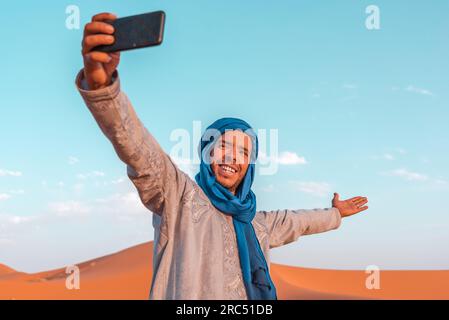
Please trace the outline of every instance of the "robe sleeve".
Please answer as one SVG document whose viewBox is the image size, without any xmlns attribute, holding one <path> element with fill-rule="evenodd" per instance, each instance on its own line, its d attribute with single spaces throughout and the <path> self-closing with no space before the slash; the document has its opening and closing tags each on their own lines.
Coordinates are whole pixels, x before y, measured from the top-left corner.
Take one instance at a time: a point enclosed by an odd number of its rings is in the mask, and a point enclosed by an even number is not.
<svg viewBox="0 0 449 320">
<path fill-rule="evenodd" d="M 291 210 L 261 211 L 257 212 L 257 215 L 261 215 L 267 229 L 269 237 L 269 245 L 270 249 L 285 245 L 297 240 L 300 236 L 320 233 L 336 229 L 341 225 L 341 216 L 339 210 L 336 208 L 327 208 L 325 209 L 315 209 L 307 210 L 303 209 L 297 210 Z"/>
<path fill-rule="evenodd" d="M 185 174 L 180 170 L 176 166 L 140 121 L 131 103 L 125 93 L 121 91 L 118 73 L 114 73 L 113 82 L 110 86 L 96 90 L 86 90 L 83 71 L 81 70 L 76 79 L 76 85 L 89 110 L 105 136 L 110 140 L 118 156 L 127 165 L 127 175 L 136 187 L 143 205 L 154 213 L 161 216 L 168 201 L 179 201 L 182 197 L 183 184 L 185 184 L 186 178 Z"/>
</svg>

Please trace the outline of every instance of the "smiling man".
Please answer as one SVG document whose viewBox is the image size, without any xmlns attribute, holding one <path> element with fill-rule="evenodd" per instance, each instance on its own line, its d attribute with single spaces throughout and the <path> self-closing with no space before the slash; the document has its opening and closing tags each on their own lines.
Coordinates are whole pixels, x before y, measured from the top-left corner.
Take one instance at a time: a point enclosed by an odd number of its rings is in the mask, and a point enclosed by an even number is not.
<svg viewBox="0 0 449 320">
<path fill-rule="evenodd" d="M 127 166 L 127 174 L 137 189 L 142 202 L 153 214 L 153 225 L 155 230 L 152 286 L 149 299 L 277 299 L 276 289 L 270 277 L 268 255 L 270 249 L 293 242 L 301 236 L 324 232 L 338 228 L 343 218 L 367 209 L 365 197 L 356 197 L 341 202 L 335 193 L 331 208 L 307 210 L 280 210 L 268 212 L 256 210 L 256 197 L 251 188 L 254 178 L 258 147 L 257 136 L 249 124 L 242 120 L 234 118 L 219 119 L 207 128 L 200 142 L 201 163 L 200 170 L 194 181 L 178 168 L 140 121 L 126 95 L 121 89 L 117 68 L 120 58 L 120 53 L 108 54 L 91 50 L 96 46 L 114 43 L 113 27 L 104 21 L 117 19 L 113 14 L 103 13 L 95 16 L 85 27 L 82 52 L 84 61 L 84 69 L 77 75 L 76 84 L 86 104 L 102 131 L 111 142 L 118 156 Z"/>
</svg>

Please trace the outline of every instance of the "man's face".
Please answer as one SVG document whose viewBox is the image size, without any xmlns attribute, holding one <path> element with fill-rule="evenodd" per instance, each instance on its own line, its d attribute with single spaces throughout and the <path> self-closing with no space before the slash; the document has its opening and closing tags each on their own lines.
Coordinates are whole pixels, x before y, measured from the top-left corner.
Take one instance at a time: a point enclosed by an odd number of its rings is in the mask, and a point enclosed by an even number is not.
<svg viewBox="0 0 449 320">
<path fill-rule="evenodd" d="M 226 131 L 215 144 L 211 152 L 211 168 L 216 178 L 217 182 L 235 194 L 239 185 L 244 178 L 248 168 L 251 158 L 252 142 L 250 136 L 239 130 L 234 130 L 232 131 Z"/>
</svg>

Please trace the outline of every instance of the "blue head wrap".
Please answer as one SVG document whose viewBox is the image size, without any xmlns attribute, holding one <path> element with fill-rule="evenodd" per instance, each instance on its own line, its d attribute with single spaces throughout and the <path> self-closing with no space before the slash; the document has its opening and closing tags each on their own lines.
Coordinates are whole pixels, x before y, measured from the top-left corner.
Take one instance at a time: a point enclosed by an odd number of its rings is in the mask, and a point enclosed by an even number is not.
<svg viewBox="0 0 449 320">
<path fill-rule="evenodd" d="M 234 118 L 221 118 L 208 127 L 202 137 L 199 147 L 201 160 L 200 171 L 195 177 L 196 181 L 212 203 L 217 209 L 233 218 L 233 223 L 236 235 L 241 268 L 248 299 L 253 300 L 277 300 L 276 290 L 270 276 L 267 264 L 251 222 L 256 214 L 256 197 L 251 189 L 255 172 L 255 163 L 258 153 L 258 139 L 256 134 L 249 124 L 242 120 Z M 241 130 L 252 138 L 251 161 L 245 176 L 234 195 L 229 190 L 218 183 L 210 166 L 210 152 L 220 136 L 228 130 Z"/>
</svg>

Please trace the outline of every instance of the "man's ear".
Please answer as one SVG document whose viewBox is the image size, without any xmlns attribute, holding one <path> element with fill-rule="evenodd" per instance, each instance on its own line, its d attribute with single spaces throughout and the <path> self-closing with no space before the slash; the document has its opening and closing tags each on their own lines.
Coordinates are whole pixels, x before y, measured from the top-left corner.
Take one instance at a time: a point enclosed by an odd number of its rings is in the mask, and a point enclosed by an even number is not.
<svg viewBox="0 0 449 320">
<path fill-rule="evenodd" d="M 211 149 L 209 153 L 209 164 L 211 164 L 215 162 L 216 164 L 217 160 L 215 159 L 214 158 L 214 153 L 215 155 L 214 151 L 215 147 L 211 148 Z"/>
</svg>

